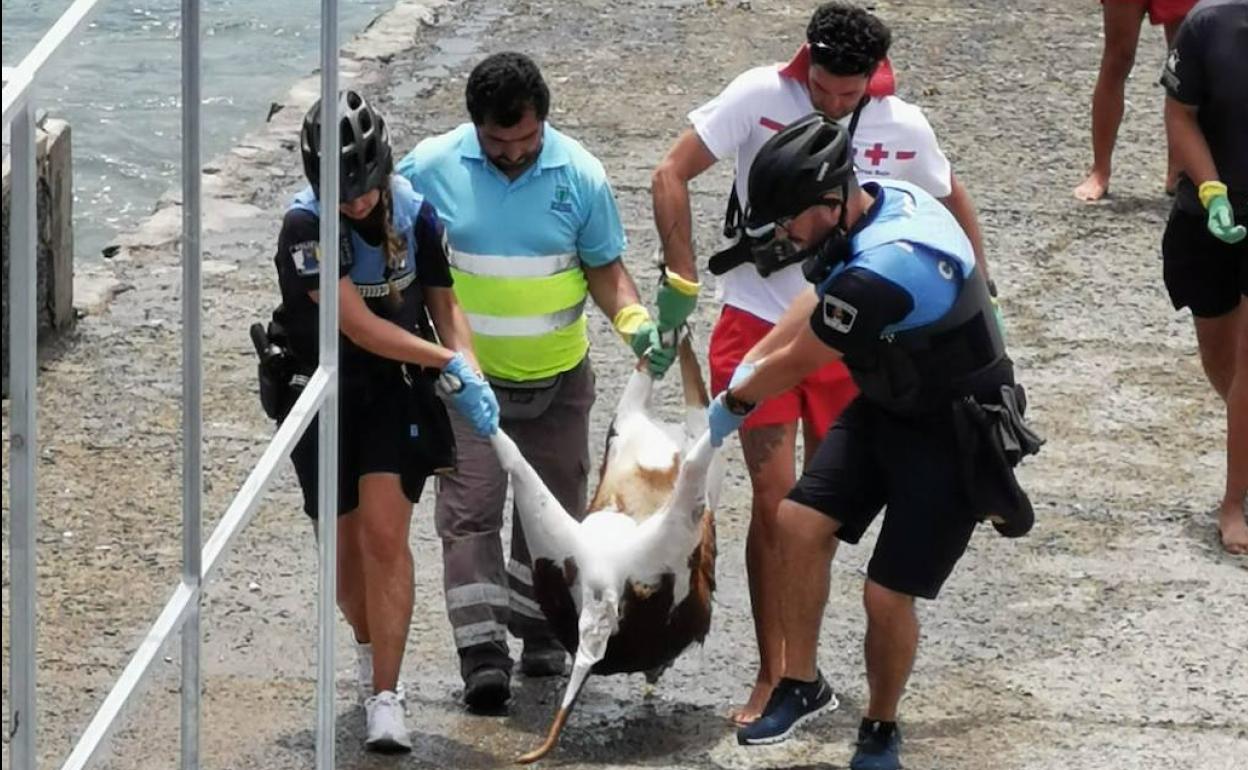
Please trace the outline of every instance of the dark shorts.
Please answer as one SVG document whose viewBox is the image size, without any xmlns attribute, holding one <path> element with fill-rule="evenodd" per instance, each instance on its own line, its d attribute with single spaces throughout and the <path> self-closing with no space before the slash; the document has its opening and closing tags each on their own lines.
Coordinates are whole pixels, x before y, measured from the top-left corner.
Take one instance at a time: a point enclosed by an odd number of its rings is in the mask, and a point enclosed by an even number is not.
<svg viewBox="0 0 1248 770">
<path fill-rule="evenodd" d="M 413 422 L 411 391 L 397 380 L 391 385 L 367 387 L 344 385 L 339 407 L 339 515 L 351 512 L 359 506 L 359 483 L 362 476 L 371 473 L 399 474 L 404 495 L 414 504 L 419 500 L 427 475 L 418 452 L 415 437 L 418 431 Z M 318 488 L 318 422 L 315 418 L 292 452 L 292 459 L 304 497 L 304 511 L 310 518 L 317 518 Z"/>
<path fill-rule="evenodd" d="M 1215 318 L 1229 313 L 1239 305 L 1242 296 L 1248 295 L 1248 239 L 1233 245 L 1224 243 L 1208 232 L 1205 215 L 1189 213 L 1176 207 L 1171 212 L 1162 241 L 1162 248 L 1165 285 L 1175 309 L 1190 308 L 1193 315 L 1202 318 Z"/>
<path fill-rule="evenodd" d="M 977 523 L 963 484 L 953 424 L 949 416 L 904 419 L 884 411 L 861 397 L 852 403 L 830 430 L 787 499 L 824 513 L 840 523 L 837 535 L 842 541 L 855 545 L 883 507 L 888 508 L 868 569 L 869 579 L 893 591 L 934 600 L 966 548 Z"/>
</svg>

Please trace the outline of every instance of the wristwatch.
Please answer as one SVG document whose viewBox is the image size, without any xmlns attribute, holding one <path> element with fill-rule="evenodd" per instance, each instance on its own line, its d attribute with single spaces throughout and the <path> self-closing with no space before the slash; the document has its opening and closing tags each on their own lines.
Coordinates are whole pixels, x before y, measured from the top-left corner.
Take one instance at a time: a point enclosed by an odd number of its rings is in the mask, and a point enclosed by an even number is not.
<svg viewBox="0 0 1248 770">
<path fill-rule="evenodd" d="M 743 401 L 735 397 L 730 390 L 724 390 L 724 405 L 730 413 L 740 416 L 748 414 L 755 406 L 755 404 Z"/>
</svg>

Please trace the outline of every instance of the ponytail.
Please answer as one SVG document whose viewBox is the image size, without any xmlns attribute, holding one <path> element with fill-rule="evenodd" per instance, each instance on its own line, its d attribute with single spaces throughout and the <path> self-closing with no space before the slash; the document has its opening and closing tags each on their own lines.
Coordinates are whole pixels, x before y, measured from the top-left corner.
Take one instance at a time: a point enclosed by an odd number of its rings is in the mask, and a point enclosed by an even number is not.
<svg viewBox="0 0 1248 770">
<path fill-rule="evenodd" d="M 393 218 L 392 195 L 388 175 L 381 189 L 379 205 L 383 207 L 384 235 L 382 245 L 382 250 L 388 270 L 389 299 L 397 305 L 401 300 L 398 290 L 393 277 L 399 268 L 401 262 L 406 255 L 407 249 L 405 241 L 394 228 Z"/>
</svg>

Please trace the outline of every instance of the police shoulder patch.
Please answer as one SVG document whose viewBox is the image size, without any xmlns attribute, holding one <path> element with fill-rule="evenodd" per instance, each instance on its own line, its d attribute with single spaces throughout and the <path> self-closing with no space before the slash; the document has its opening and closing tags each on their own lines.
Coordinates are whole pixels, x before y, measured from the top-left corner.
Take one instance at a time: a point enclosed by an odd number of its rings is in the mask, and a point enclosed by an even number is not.
<svg viewBox="0 0 1248 770">
<path fill-rule="evenodd" d="M 294 245 L 290 249 L 290 254 L 297 274 L 301 276 L 319 275 L 320 257 L 319 241 L 305 241 Z"/>
<path fill-rule="evenodd" d="M 826 326 L 834 331 L 845 334 L 851 331 L 858 314 L 857 308 L 842 299 L 829 295 L 823 295 L 823 319 Z"/>
</svg>

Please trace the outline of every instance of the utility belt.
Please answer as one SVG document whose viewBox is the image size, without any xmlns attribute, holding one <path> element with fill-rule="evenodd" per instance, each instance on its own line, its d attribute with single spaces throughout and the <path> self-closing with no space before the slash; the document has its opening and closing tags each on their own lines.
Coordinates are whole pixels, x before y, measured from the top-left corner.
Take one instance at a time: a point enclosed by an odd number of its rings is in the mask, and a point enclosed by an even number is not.
<svg viewBox="0 0 1248 770">
<path fill-rule="evenodd" d="M 1020 537 L 1030 531 L 1034 523 L 1034 510 L 1027 494 L 1018 483 L 1014 470 L 1024 457 L 1037 453 L 1045 441 L 1025 422 L 1026 394 L 1021 384 L 1000 385 L 997 398 L 983 399 L 966 395 L 953 403 L 952 418 L 960 454 L 960 470 L 964 487 L 977 518 L 991 521 L 995 529 L 1005 537 Z"/>
<path fill-rule="evenodd" d="M 444 402 L 438 397 L 435 386 L 438 370 L 385 360 L 384 366 L 373 367 L 369 371 L 350 373 L 348 383 L 359 383 L 358 388 L 347 383 L 339 390 L 343 398 L 369 402 L 380 389 L 400 388 L 404 393 L 409 423 L 418 426 L 415 453 L 425 474 L 445 474 L 455 470 L 457 450 L 453 430 Z M 258 376 L 260 402 L 266 415 L 280 424 L 286 417 L 306 386 L 316 365 L 302 361 L 295 355 L 287 331 L 278 319 L 283 314 L 280 306 L 266 327 L 258 322 L 250 327 L 250 336 L 259 357 Z M 431 325 L 426 329 L 422 323 L 422 336 L 433 334 Z"/>
<path fill-rule="evenodd" d="M 509 420 L 529 420 L 538 418 L 545 413 L 558 396 L 561 388 L 565 381 L 580 375 L 583 369 L 589 366 L 589 360 L 587 355 L 573 368 L 550 377 L 526 381 L 516 381 L 486 375 L 498 401 L 501 418 Z"/>
</svg>

